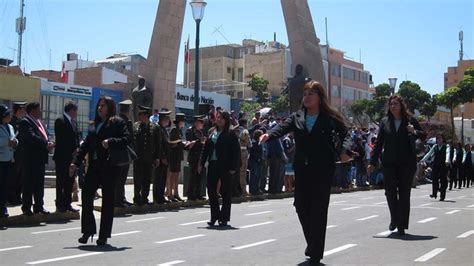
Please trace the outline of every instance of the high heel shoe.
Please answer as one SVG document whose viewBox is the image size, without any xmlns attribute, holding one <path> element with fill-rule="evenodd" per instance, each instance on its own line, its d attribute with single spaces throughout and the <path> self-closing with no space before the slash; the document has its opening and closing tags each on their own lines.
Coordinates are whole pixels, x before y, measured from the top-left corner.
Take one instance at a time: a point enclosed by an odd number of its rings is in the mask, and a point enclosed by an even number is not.
<svg viewBox="0 0 474 266">
<path fill-rule="evenodd" d="M 83 234 L 83 236 L 82 237 L 78 239 L 78 242 L 82 244 L 86 244 L 90 236 L 91 240 L 91 244 L 93 241 L 93 236 L 95 235 L 91 234 Z"/>
<path fill-rule="evenodd" d="M 437 196 L 438 195 L 435 195 L 431 194 L 430 197 L 431 198 L 435 198 L 436 200 Z"/>
<path fill-rule="evenodd" d="M 175 195 L 174 198 L 175 199 L 179 202 L 183 202 L 183 200 L 177 195 Z"/>
<path fill-rule="evenodd" d="M 107 244 L 107 238 L 103 239 L 102 240 L 99 236 L 99 238 L 96 242 L 97 246 L 103 246 Z"/>
</svg>

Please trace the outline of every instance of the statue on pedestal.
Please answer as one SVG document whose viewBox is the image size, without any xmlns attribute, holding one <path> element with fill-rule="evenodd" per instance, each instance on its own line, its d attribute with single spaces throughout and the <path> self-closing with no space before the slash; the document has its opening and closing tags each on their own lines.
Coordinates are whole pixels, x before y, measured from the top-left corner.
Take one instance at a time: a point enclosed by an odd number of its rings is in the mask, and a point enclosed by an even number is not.
<svg viewBox="0 0 474 266">
<path fill-rule="evenodd" d="M 303 95 L 303 88 L 306 82 L 305 80 L 306 78 L 304 74 L 303 73 L 303 66 L 299 64 L 296 67 L 295 72 L 295 76 L 289 80 L 288 87 L 289 92 L 290 110 L 291 113 L 296 112 L 301 106 Z"/>
<path fill-rule="evenodd" d="M 138 78 L 138 86 L 133 89 L 132 91 L 133 113 L 134 121 L 137 121 L 138 117 L 137 118 L 138 112 L 138 106 L 141 106 L 151 108 L 153 104 L 153 94 L 150 88 L 145 87 L 145 79 L 144 77 L 139 75 Z"/>
</svg>

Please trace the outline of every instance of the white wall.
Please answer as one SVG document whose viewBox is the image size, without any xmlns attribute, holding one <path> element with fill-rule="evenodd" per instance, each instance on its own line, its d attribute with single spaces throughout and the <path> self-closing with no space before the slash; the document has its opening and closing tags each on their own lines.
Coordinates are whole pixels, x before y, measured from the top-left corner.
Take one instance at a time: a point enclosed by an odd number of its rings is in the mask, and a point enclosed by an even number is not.
<svg viewBox="0 0 474 266">
<path fill-rule="evenodd" d="M 123 74 L 107 68 L 103 67 L 102 68 L 102 84 L 107 84 L 122 83 L 126 83 L 128 82 L 128 78 L 127 76 Z"/>
</svg>

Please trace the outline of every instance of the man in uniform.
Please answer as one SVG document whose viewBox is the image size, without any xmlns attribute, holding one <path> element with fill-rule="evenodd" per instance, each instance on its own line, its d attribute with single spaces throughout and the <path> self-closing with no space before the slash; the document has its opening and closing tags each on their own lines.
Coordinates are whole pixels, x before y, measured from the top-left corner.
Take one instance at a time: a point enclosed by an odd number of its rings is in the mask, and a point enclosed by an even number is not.
<svg viewBox="0 0 474 266">
<path fill-rule="evenodd" d="M 138 159 L 133 162 L 134 194 L 134 204 L 140 206 L 152 204 L 148 199 L 152 174 L 152 169 L 160 164 L 158 157 L 160 149 L 160 134 L 159 127 L 150 122 L 149 118 L 151 114 L 151 108 L 143 106 L 138 106 L 138 121 L 134 123 L 133 138 L 133 142 Z"/>
<path fill-rule="evenodd" d="M 187 194 L 188 200 L 192 201 L 195 200 L 202 200 L 206 199 L 201 196 L 201 185 L 202 175 L 198 173 L 198 165 L 205 138 L 203 134 L 202 130 L 204 126 L 204 115 L 195 115 L 194 118 L 194 122 L 193 126 L 187 129 L 185 135 L 188 142 L 185 148 L 188 150 L 188 162 L 190 170 L 190 175 Z"/>
<path fill-rule="evenodd" d="M 248 193 L 246 189 L 247 182 L 247 178 L 248 158 L 249 154 L 248 150 L 252 147 L 249 131 L 247 129 L 247 119 L 243 118 L 239 120 L 239 140 L 241 152 L 241 156 L 240 179 L 240 189 L 241 193 L 244 197 L 248 195 Z"/>
<path fill-rule="evenodd" d="M 23 184 L 22 179 L 22 168 L 21 159 L 22 143 L 19 143 L 14 152 L 14 159 L 12 169 L 13 169 L 10 173 L 7 184 L 9 185 L 8 194 L 8 200 L 9 204 L 14 205 L 22 205 L 21 193 Z M 18 134 L 19 127 L 19 123 L 23 118 L 26 114 L 26 102 L 13 102 L 13 113 L 10 124 L 12 125 L 14 129 L 15 135 Z"/>
<path fill-rule="evenodd" d="M 153 184 L 153 201 L 158 204 L 169 203 L 169 201 L 165 199 L 164 194 L 166 185 L 166 181 L 168 172 L 168 165 L 170 157 L 170 151 L 169 136 L 168 129 L 170 125 L 170 117 L 171 111 L 165 108 L 162 108 L 159 113 L 159 132 L 160 138 L 159 145 L 160 147 L 158 156 L 159 162 L 155 164 L 155 170 Z"/>
<path fill-rule="evenodd" d="M 120 170 L 119 173 L 118 178 L 115 185 L 115 207 L 129 207 L 133 204 L 126 200 L 125 193 L 125 185 L 127 180 L 130 164 L 123 166 L 119 166 Z M 123 119 L 125 122 L 130 135 L 132 135 L 133 131 L 133 124 L 129 117 L 130 115 L 130 110 L 132 103 L 132 101 L 128 99 L 123 101 L 119 103 L 119 117 Z"/>
</svg>

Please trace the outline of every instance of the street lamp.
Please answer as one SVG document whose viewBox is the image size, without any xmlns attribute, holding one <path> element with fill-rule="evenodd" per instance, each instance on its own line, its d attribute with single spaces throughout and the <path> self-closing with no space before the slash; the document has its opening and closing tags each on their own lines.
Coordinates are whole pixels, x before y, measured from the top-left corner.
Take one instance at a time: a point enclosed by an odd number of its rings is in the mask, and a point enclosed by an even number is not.
<svg viewBox="0 0 474 266">
<path fill-rule="evenodd" d="M 462 104 L 460 105 L 461 117 L 461 143 L 463 147 L 464 145 L 464 106 L 465 108 L 464 104 Z"/>
<path fill-rule="evenodd" d="M 389 78 L 389 80 L 388 78 L 391 90 L 391 94 L 392 96 L 395 92 L 395 89 L 397 81 L 397 78 Z"/>
<path fill-rule="evenodd" d="M 203 18 L 204 14 L 205 6 L 206 8 L 207 3 L 201 0 L 194 0 L 190 2 L 194 19 L 196 22 L 196 34 L 195 57 L 195 72 L 194 95 L 194 111 L 195 115 L 199 115 L 199 104 L 200 100 L 199 93 L 199 87 L 200 83 L 199 78 L 199 47 L 200 27 L 200 23 Z"/>
</svg>

